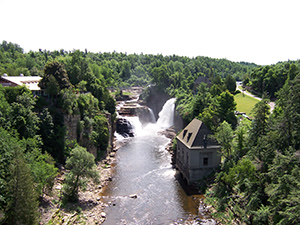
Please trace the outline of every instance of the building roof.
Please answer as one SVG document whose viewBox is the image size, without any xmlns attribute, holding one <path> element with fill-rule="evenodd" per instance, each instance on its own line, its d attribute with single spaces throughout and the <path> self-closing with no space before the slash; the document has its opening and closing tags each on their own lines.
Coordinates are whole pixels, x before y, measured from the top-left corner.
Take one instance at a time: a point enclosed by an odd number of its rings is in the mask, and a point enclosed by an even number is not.
<svg viewBox="0 0 300 225">
<path fill-rule="evenodd" d="M 208 148 L 215 147 L 213 148 L 218 147 L 220 146 L 216 140 L 211 137 L 212 133 L 206 126 L 203 122 L 195 118 L 178 134 L 177 139 L 179 140 L 190 149 Z"/>
<path fill-rule="evenodd" d="M 38 90 L 40 90 L 40 88 L 38 85 L 40 81 L 42 78 L 39 76 L 2 76 L 0 79 L 5 82 L 9 84 L 7 85 L 5 85 L 2 81 L 2 85 L 5 86 L 10 86 L 9 83 L 13 83 L 13 84 L 21 86 L 21 85 L 25 85 L 28 89 L 33 91 Z"/>
<path fill-rule="evenodd" d="M 203 76 L 199 76 L 195 81 L 194 83 L 198 84 L 203 83 L 205 83 L 210 84 L 211 82 L 207 77 Z"/>
</svg>

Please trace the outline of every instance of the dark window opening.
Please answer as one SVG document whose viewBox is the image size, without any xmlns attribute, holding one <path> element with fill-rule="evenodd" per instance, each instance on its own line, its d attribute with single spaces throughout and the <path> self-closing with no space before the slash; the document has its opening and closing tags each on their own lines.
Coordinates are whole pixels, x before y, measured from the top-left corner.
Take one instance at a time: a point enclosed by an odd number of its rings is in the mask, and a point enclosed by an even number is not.
<svg viewBox="0 0 300 225">
<path fill-rule="evenodd" d="M 203 165 L 206 166 L 208 165 L 208 158 L 206 157 L 204 158 L 203 159 Z"/>
<path fill-rule="evenodd" d="M 183 134 L 183 138 L 184 138 L 187 132 L 187 130 L 184 130 Z"/>
<path fill-rule="evenodd" d="M 192 135 L 192 133 L 188 133 L 187 140 L 188 143 Z"/>
</svg>

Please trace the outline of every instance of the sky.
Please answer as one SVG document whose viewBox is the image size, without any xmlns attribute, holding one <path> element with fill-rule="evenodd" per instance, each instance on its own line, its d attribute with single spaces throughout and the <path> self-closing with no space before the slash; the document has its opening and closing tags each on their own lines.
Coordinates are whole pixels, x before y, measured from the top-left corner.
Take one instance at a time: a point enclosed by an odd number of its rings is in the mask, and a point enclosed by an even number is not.
<svg viewBox="0 0 300 225">
<path fill-rule="evenodd" d="M 237 62 L 242 61 L 264 65 L 274 64 L 279 61 L 296 60 L 300 58 L 300 33 L 299 29 L 300 15 L 300 0 L 294 0 L 204 0 L 108 0 L 25 0 L 0 0 L 0 43 L 4 40 L 20 45 L 26 52 L 42 50 L 70 50 L 79 49 L 83 51 L 86 49 L 91 52 L 121 52 L 129 54 L 134 53 L 188 56 L 188 57 L 205 56 L 216 58 L 224 58 Z"/>
</svg>

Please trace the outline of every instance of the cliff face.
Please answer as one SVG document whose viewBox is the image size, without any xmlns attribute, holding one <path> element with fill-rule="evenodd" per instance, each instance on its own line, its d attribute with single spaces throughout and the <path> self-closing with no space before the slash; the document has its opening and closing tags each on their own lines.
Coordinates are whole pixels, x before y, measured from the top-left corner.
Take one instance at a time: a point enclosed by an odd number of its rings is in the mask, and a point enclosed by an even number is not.
<svg viewBox="0 0 300 225">
<path fill-rule="evenodd" d="M 80 121 L 80 115 L 66 115 L 65 113 L 64 118 L 64 124 L 66 127 L 67 133 L 66 135 L 69 140 L 77 140 L 77 137 L 78 125 Z"/>
<path fill-rule="evenodd" d="M 82 127 L 80 115 L 64 115 L 64 124 L 66 127 L 67 132 L 66 137 L 69 140 L 76 140 L 79 144 L 87 149 L 87 151 L 93 154 L 96 159 L 98 157 L 97 152 L 97 148 L 92 142 L 89 137 L 93 130 L 92 126 L 87 128 Z M 113 141 L 113 135 L 114 131 L 113 124 L 111 120 L 111 114 L 107 113 L 106 112 L 105 116 L 107 120 L 106 124 L 109 132 L 109 140 L 105 155 L 107 155 L 112 151 Z"/>
<path fill-rule="evenodd" d="M 150 108 L 152 109 L 156 119 L 157 117 L 158 119 L 158 115 L 166 101 L 171 98 L 170 97 L 170 96 L 163 92 L 164 91 L 159 90 L 155 87 L 153 87 L 149 89 L 149 91 L 148 95 L 145 100 L 145 104 Z"/>
<path fill-rule="evenodd" d="M 145 103 L 148 107 L 152 109 L 156 119 L 158 118 L 158 115 L 166 101 L 170 99 L 171 97 L 161 90 L 159 90 L 155 87 L 151 87 L 153 88 L 150 88 L 146 98 L 145 99 Z M 175 109 L 174 122 L 174 129 L 176 133 L 178 132 L 185 127 L 186 124 L 185 123 L 182 118 L 176 110 Z"/>
<path fill-rule="evenodd" d="M 111 153 L 113 150 L 113 143 L 114 133 L 115 129 L 114 124 L 112 121 L 112 117 L 110 113 L 106 113 L 105 115 L 107 120 L 107 125 L 109 133 L 109 138 L 107 150 L 107 155 Z"/>
</svg>

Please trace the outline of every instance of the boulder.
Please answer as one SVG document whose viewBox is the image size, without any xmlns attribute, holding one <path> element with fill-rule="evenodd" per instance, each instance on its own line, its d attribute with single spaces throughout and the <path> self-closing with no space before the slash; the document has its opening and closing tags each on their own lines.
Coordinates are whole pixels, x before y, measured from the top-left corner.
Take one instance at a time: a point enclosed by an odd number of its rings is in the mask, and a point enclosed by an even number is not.
<svg viewBox="0 0 300 225">
<path fill-rule="evenodd" d="M 127 119 L 123 118 L 118 118 L 116 122 L 116 132 L 123 136 L 124 137 L 133 137 L 134 135 L 133 128 L 131 124 Z"/>
</svg>

